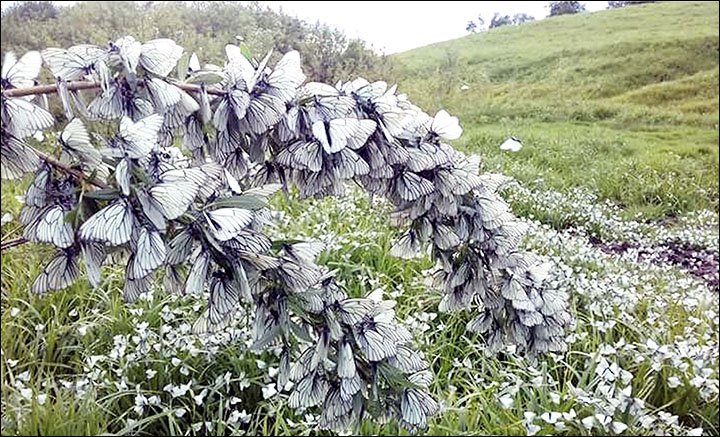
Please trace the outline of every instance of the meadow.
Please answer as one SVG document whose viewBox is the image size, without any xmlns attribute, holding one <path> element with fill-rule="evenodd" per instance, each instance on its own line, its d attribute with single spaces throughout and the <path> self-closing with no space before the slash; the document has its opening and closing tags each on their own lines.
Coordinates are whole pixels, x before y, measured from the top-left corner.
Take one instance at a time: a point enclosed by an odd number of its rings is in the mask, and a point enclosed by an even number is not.
<svg viewBox="0 0 720 437">
<path fill-rule="evenodd" d="M 465 134 L 453 145 L 483 158 L 482 170 L 512 177 L 503 193 L 515 212 L 532 229 L 523 245 L 553 260 L 565 273 L 565 280 L 553 285 L 570 293 L 575 323 L 568 335 L 569 352 L 532 358 L 519 355 L 511 347 L 491 356 L 478 339 L 464 331 L 471 315 L 438 313 L 440 294 L 428 286 L 429 257 L 410 261 L 393 258 L 389 250 L 400 231 L 389 225 L 390 204 L 353 189 L 342 199 L 305 200 L 277 195 L 273 200 L 276 237 L 319 239 L 329 247 L 320 262 L 337 271 L 353 297 L 379 289 L 397 301 L 397 314 L 409 326 L 436 375 L 431 391 L 441 403 L 441 411 L 431 422 L 427 435 L 519 434 L 524 435 L 695 435 L 720 433 L 719 392 L 718 191 L 718 2 L 654 4 L 552 19 L 494 30 L 396 55 L 393 75 L 401 90 L 430 114 L 441 107 L 458 116 Z M 122 270 L 108 273 L 95 291 L 83 280 L 64 291 L 37 298 L 28 290 L 50 252 L 27 244 L 2 253 L 1 427 L 3 435 L 181 434 L 186 435 L 317 434 L 318 410 L 295 415 L 287 405 L 288 394 L 277 383 L 278 355 L 251 353 L 250 314 L 238 313 L 235 324 L 211 335 L 196 336 L 189 331 L 203 304 L 194 299 L 162 293 L 161 287 L 132 306 L 122 302 Z M 2 212 L 18 216 L 27 179 L 18 184 L 2 183 Z M 364 423 L 360 431 L 367 435 L 406 435 L 394 425 Z M 515 154 L 498 148 L 510 134 L 522 139 L 525 147 Z M 2 226 L 3 242 L 22 232 L 16 220 Z"/>
</svg>

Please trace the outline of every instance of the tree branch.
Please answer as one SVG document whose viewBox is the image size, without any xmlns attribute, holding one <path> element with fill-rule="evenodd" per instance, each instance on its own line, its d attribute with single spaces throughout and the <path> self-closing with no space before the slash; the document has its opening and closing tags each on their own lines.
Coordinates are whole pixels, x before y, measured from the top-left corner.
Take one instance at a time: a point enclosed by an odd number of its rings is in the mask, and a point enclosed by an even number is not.
<svg viewBox="0 0 720 437">
<path fill-rule="evenodd" d="M 25 88 L 14 88 L 3 91 L 3 96 L 10 98 L 27 96 L 32 95 L 48 94 L 57 93 L 57 84 L 42 85 Z M 73 81 L 67 83 L 67 89 L 70 91 L 93 89 L 98 89 L 102 85 L 98 82 L 88 81 Z M 171 84 L 187 92 L 201 92 L 201 85 L 178 83 L 171 83 Z M 227 93 L 223 90 L 213 89 L 206 88 L 206 92 L 211 95 L 224 95 Z"/>
<path fill-rule="evenodd" d="M 4 251 L 13 247 L 21 245 L 26 243 L 30 241 L 22 237 L 14 239 L 4 242 L 0 244 L 0 252 Z"/>
<path fill-rule="evenodd" d="M 58 161 L 54 158 L 48 155 L 36 150 L 36 152 L 40 158 L 52 166 L 63 172 L 75 177 L 79 180 L 84 181 L 95 186 L 99 188 L 106 188 L 109 186 L 107 184 L 97 179 L 90 179 L 84 174 L 80 171 L 72 168 Z"/>
</svg>

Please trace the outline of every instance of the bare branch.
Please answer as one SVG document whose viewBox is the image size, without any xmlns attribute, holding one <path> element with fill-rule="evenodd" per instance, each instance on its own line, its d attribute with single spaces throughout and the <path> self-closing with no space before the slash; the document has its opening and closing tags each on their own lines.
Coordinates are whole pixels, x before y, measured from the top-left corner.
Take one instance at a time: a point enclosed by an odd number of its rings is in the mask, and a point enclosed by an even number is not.
<svg viewBox="0 0 720 437">
<path fill-rule="evenodd" d="M 48 94 L 57 93 L 57 84 L 42 85 L 26 88 L 14 88 L 3 91 L 3 96 L 10 98 L 27 96 L 32 95 Z M 67 82 L 67 87 L 69 91 L 85 90 L 90 89 L 96 89 L 100 88 L 100 82 L 84 81 Z M 179 83 L 171 83 L 175 86 L 187 92 L 201 92 L 201 85 Z M 211 89 L 206 88 L 207 93 L 213 95 L 225 95 L 225 90 Z"/>
<path fill-rule="evenodd" d="M 4 242 L 0 244 L 0 252 L 11 248 L 17 246 L 22 245 L 29 242 L 28 240 L 22 237 L 15 239 Z"/>
<path fill-rule="evenodd" d="M 80 171 L 72 168 L 58 161 L 54 158 L 48 155 L 43 153 L 35 150 L 39 157 L 50 165 L 63 172 L 73 176 L 79 180 L 84 181 L 97 187 L 102 188 L 108 188 L 107 184 L 97 179 L 90 179 L 84 174 Z"/>
</svg>

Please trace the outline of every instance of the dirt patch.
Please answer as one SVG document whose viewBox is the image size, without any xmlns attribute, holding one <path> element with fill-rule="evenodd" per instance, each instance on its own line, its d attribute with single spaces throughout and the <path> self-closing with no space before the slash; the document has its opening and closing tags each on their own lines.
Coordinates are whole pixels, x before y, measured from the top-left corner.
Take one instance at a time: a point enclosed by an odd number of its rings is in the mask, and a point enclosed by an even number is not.
<svg viewBox="0 0 720 437">
<path fill-rule="evenodd" d="M 685 243 L 666 243 L 656 246 L 646 247 L 635 243 L 621 242 L 605 242 L 591 235 L 590 242 L 604 252 L 611 254 L 622 254 L 630 250 L 636 250 L 640 260 L 648 261 L 660 265 L 671 265 L 683 268 L 695 276 L 704 280 L 711 289 L 718 291 L 720 281 L 719 275 L 720 261 L 718 253 L 702 248 L 689 245 Z"/>
</svg>

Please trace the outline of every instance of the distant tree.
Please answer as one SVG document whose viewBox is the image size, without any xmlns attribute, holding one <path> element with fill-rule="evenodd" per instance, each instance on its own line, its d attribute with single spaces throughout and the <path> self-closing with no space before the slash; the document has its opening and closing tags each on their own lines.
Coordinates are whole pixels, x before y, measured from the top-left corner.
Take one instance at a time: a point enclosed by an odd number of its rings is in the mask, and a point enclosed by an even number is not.
<svg viewBox="0 0 720 437">
<path fill-rule="evenodd" d="M 466 31 L 473 33 L 476 33 L 478 27 L 475 22 L 471 20 L 468 23 L 466 26 Z"/>
<path fill-rule="evenodd" d="M 550 11 L 550 16 L 556 16 L 568 14 L 575 14 L 580 12 L 585 11 L 585 6 L 581 3 L 577 1 L 555 1 L 549 3 Z"/>
<path fill-rule="evenodd" d="M 519 14 L 515 14 L 512 18 L 512 24 L 514 25 L 518 25 L 522 24 L 526 22 L 534 21 L 535 19 L 534 17 L 524 13 L 517 13 Z"/>
<path fill-rule="evenodd" d="M 608 9 L 622 8 L 623 7 L 640 4 L 651 3 L 656 3 L 656 1 L 650 0 L 641 1 L 643 0 L 639 1 L 608 1 Z"/>
<path fill-rule="evenodd" d="M 57 9 L 51 2 L 45 1 L 32 1 L 28 2 L 20 2 L 8 8 L 6 12 L 2 13 L 12 14 L 21 20 L 33 21 L 31 20 L 40 21 L 46 21 L 56 18 L 57 14 Z"/>
<path fill-rule="evenodd" d="M 496 12 L 491 20 L 489 28 L 495 28 L 514 24 L 512 18 L 508 15 L 502 15 Z"/>
</svg>

